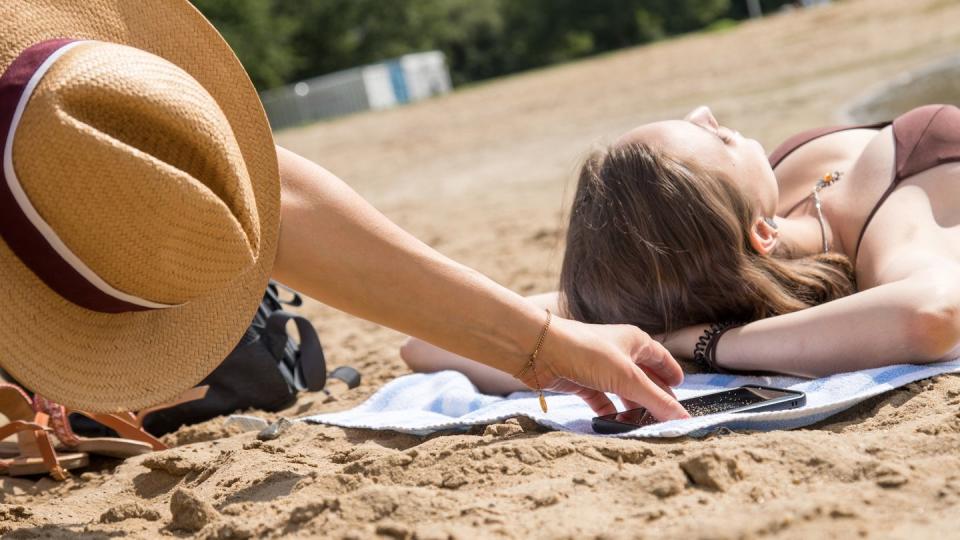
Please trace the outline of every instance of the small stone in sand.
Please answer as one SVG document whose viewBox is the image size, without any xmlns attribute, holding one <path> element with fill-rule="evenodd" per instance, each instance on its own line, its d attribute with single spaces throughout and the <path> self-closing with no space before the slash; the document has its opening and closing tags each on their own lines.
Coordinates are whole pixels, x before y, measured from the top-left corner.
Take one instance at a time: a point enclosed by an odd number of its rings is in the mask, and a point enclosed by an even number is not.
<svg viewBox="0 0 960 540">
<path fill-rule="evenodd" d="M 27 507 L 22 505 L 16 505 L 0 504 L 0 519 L 8 519 L 14 521 L 18 521 L 29 518 L 33 516 L 33 511 Z"/>
<path fill-rule="evenodd" d="M 160 519 L 160 514 L 154 510 L 145 508 L 138 503 L 134 502 L 128 502 L 112 507 L 100 516 L 100 523 L 116 523 L 129 519 L 138 518 L 150 521 L 156 521 Z"/>
<path fill-rule="evenodd" d="M 908 482 L 908 474 L 904 468 L 891 464 L 881 464 L 875 471 L 875 481 L 878 486 L 889 489 L 898 487 Z"/>
<path fill-rule="evenodd" d="M 397 540 L 405 540 L 412 537 L 412 532 L 403 524 L 391 522 L 388 522 L 377 526 L 376 530 L 376 534 Z"/>
<path fill-rule="evenodd" d="M 257 434 L 257 439 L 261 441 L 267 441 L 276 439 L 284 432 L 292 426 L 293 422 L 286 418 L 281 418 Z"/>
<path fill-rule="evenodd" d="M 174 476 L 184 476 L 191 473 L 198 473 L 204 471 L 208 465 L 204 458 L 188 455 L 175 449 L 162 452 L 157 452 L 149 455 L 141 461 L 141 465 L 153 471 L 161 471 Z"/>
<path fill-rule="evenodd" d="M 695 485 L 712 490 L 724 491 L 734 483 L 742 479 L 743 475 L 738 463 L 733 459 L 727 456 L 722 456 L 715 452 L 707 452 L 693 457 L 681 463 L 681 467 Z"/>
<path fill-rule="evenodd" d="M 523 428 L 517 423 L 512 423 L 492 424 L 485 427 L 483 434 L 483 436 L 490 436 L 498 438 L 505 438 L 523 432 Z"/>
<path fill-rule="evenodd" d="M 674 464 L 669 466 L 663 466 L 655 468 L 645 476 L 643 484 L 648 492 L 661 499 L 666 498 L 681 493 L 686 485 L 686 478 L 682 470 Z"/>
<path fill-rule="evenodd" d="M 170 505 L 172 520 L 169 527 L 172 530 L 178 530 L 188 532 L 196 532 L 200 530 L 206 525 L 216 520 L 220 516 L 210 503 L 201 499 L 191 491 L 183 488 L 178 488 L 173 494 Z"/>
</svg>

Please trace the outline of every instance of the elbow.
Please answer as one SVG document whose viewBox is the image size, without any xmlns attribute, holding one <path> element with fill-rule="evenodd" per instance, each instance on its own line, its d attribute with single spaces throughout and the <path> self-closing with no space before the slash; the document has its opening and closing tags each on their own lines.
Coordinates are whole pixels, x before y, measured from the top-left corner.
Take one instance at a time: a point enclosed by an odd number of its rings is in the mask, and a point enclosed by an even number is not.
<svg viewBox="0 0 960 540">
<path fill-rule="evenodd" d="M 423 353 L 426 343 L 418 339 L 410 337 L 400 346 L 400 357 L 409 368 L 415 372 L 420 372 L 424 371 Z"/>
<path fill-rule="evenodd" d="M 960 353 L 960 289 L 950 286 L 948 291 L 940 288 L 934 300 L 916 308 L 912 312 L 906 325 L 906 338 L 913 361 L 925 363 L 952 359 Z"/>
</svg>

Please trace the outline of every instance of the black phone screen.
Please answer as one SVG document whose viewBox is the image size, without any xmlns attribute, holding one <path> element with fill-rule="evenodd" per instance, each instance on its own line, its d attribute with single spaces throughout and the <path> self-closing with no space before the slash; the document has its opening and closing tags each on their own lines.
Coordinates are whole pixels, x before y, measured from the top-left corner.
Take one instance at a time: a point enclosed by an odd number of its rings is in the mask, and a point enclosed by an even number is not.
<svg viewBox="0 0 960 540">
<path fill-rule="evenodd" d="M 746 388 L 738 388 L 731 391 L 706 395 L 681 401 L 683 405 L 691 416 L 700 416 L 718 413 L 764 401 L 771 398 L 759 394 L 757 390 Z"/>
<path fill-rule="evenodd" d="M 680 402 L 691 416 L 703 416 L 732 410 L 792 394 L 773 389 L 761 388 L 741 387 L 735 389 L 681 400 Z M 654 424 L 658 422 L 649 412 L 642 408 L 638 408 L 603 417 L 616 422 L 635 425 L 639 427 Z"/>
</svg>

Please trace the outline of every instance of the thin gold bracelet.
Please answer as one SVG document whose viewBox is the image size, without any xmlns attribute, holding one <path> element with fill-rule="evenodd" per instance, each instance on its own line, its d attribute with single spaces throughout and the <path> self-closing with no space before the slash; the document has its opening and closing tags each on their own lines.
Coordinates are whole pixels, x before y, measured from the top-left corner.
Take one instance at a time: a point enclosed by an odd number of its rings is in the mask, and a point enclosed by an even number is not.
<svg viewBox="0 0 960 540">
<path fill-rule="evenodd" d="M 548 410 L 547 405 L 537 372 L 535 362 L 543 344 L 552 319 L 552 313 L 547 309 L 547 319 L 540 333 L 535 349 L 531 354 L 527 362 L 515 376 L 519 380 L 528 370 L 532 370 L 537 391 L 539 395 L 539 402 L 544 414 Z"/>
</svg>

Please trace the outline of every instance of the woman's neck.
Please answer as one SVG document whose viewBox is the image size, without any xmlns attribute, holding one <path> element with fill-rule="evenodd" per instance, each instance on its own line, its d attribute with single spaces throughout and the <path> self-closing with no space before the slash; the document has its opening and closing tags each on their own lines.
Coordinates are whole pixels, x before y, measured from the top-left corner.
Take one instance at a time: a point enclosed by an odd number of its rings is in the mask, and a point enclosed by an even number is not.
<svg viewBox="0 0 960 540">
<path fill-rule="evenodd" d="M 775 217 L 778 226 L 780 241 L 786 251 L 793 257 L 800 257 L 823 253 L 823 236 L 818 218 L 813 214 L 803 214 L 788 218 Z M 825 228 L 827 245 L 830 246 L 831 251 L 841 251 L 838 246 L 834 245 L 834 236 L 829 221 L 825 219 L 824 224 Z"/>
</svg>

